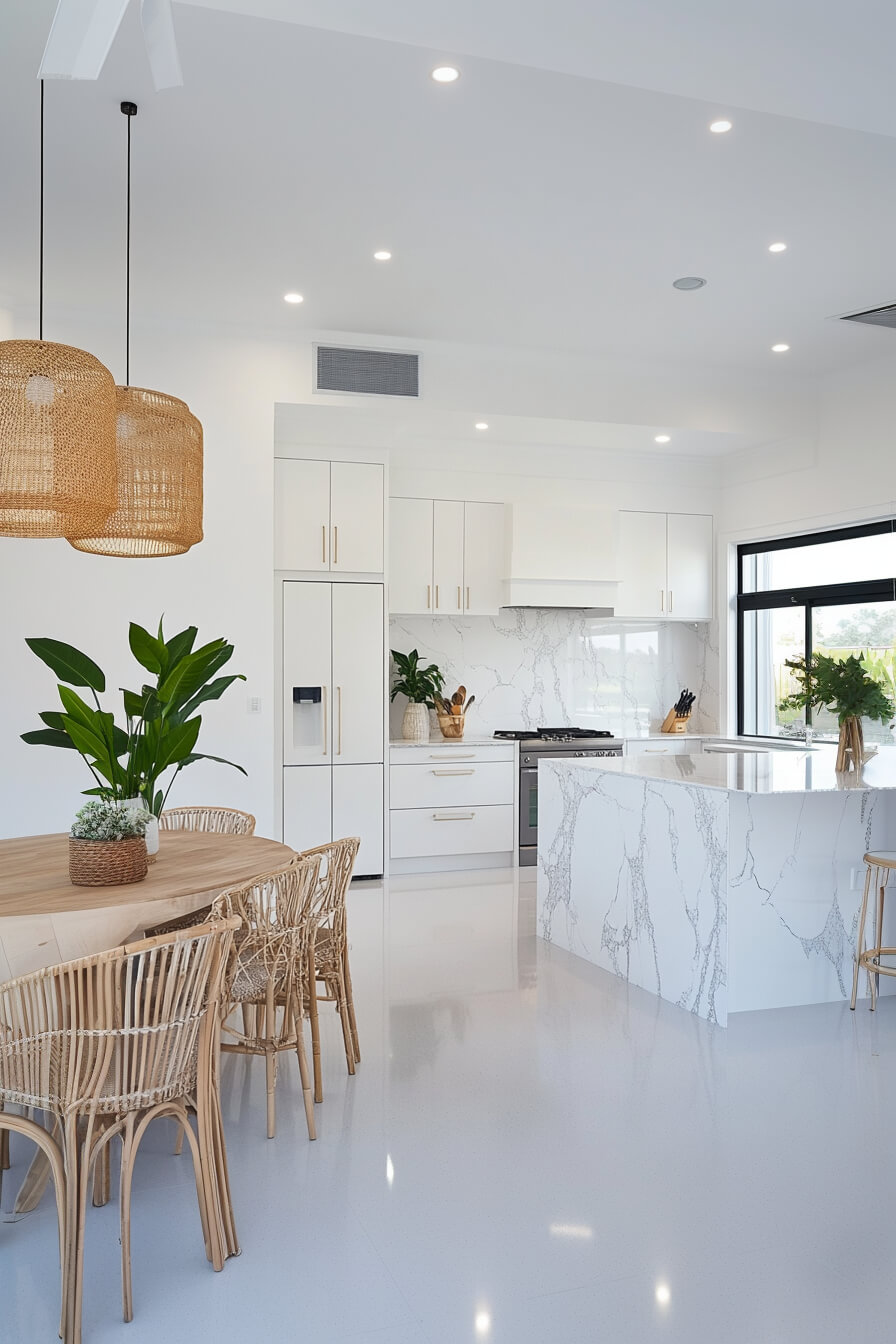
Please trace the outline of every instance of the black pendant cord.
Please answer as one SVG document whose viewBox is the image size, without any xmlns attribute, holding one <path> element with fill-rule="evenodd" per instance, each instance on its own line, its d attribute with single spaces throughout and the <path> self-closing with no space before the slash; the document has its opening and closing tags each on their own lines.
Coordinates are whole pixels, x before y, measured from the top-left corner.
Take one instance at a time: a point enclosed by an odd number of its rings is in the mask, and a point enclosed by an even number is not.
<svg viewBox="0 0 896 1344">
<path fill-rule="evenodd" d="M 137 105 L 129 100 L 120 104 L 121 112 L 127 117 L 126 200 L 126 294 L 125 385 L 130 386 L 129 369 L 130 347 L 130 272 L 131 250 L 131 118 L 137 114 Z"/>
<path fill-rule="evenodd" d="M 39 199 L 39 340 L 43 341 L 44 270 L 44 79 L 40 80 L 40 176 Z"/>
</svg>

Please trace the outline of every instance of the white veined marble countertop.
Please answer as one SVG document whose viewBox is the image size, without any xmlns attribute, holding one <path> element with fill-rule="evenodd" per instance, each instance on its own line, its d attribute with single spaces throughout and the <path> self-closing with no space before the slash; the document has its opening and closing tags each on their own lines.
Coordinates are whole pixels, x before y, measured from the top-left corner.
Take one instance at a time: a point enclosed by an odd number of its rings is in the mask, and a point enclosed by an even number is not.
<svg viewBox="0 0 896 1344">
<path fill-rule="evenodd" d="M 390 748 L 408 748 L 429 751 L 435 748 L 439 749 L 462 748 L 489 746 L 507 746 L 512 747 L 516 745 L 514 741 L 506 739 L 497 739 L 492 736 L 476 736 L 468 734 L 460 739 L 448 739 L 435 734 L 428 741 L 411 741 L 396 739 L 390 741 Z"/>
<path fill-rule="evenodd" d="M 704 753 L 661 756 L 640 754 L 622 758 L 552 759 L 548 764 L 552 769 L 588 772 L 603 771 L 611 774 L 726 791 L 759 794 L 817 793 L 861 789 L 896 789 L 896 747 L 883 747 L 865 765 L 861 772 L 835 773 L 836 748 L 822 747 L 811 751 L 769 750 L 766 755 L 749 752 Z"/>
</svg>

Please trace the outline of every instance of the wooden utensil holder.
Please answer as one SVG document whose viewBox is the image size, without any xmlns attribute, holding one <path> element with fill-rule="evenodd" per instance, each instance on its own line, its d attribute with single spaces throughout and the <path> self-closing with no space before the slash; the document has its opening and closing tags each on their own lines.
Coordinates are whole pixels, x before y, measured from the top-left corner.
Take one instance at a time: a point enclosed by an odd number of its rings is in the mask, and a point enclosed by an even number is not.
<svg viewBox="0 0 896 1344">
<path fill-rule="evenodd" d="M 439 713 L 438 718 L 439 724 L 443 737 L 447 739 L 462 739 L 464 732 L 464 714 L 448 715 Z"/>
</svg>

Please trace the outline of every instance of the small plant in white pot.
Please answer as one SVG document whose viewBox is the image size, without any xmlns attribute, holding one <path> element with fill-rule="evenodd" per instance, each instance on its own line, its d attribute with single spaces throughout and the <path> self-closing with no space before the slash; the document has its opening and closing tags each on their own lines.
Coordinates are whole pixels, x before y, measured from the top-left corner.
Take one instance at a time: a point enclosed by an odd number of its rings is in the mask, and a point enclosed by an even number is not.
<svg viewBox="0 0 896 1344">
<path fill-rule="evenodd" d="M 391 690 L 392 702 L 400 693 L 409 699 L 402 721 L 402 736 L 405 741 L 429 741 L 430 729 L 429 710 L 435 707 L 444 685 L 444 677 L 436 664 L 420 667 L 419 652 L 415 649 L 405 655 L 395 650 L 391 651 L 396 673 Z"/>
<path fill-rule="evenodd" d="M 125 806 L 106 799 L 87 802 L 77 813 L 71 828 L 69 844 L 69 871 L 72 884 L 88 886 L 108 886 L 137 882 L 146 877 L 148 866 L 145 833 L 152 816 L 148 810 Z"/>
</svg>

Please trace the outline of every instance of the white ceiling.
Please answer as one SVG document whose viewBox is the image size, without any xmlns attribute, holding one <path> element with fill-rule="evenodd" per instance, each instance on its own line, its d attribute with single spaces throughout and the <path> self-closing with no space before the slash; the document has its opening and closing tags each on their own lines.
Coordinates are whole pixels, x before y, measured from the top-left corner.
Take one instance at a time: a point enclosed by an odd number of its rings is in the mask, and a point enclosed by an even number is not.
<svg viewBox="0 0 896 1344">
<path fill-rule="evenodd" d="M 141 105 L 134 127 L 134 312 L 148 319 L 219 321 L 299 336 L 312 330 L 575 351 L 600 359 L 661 362 L 682 370 L 719 366 L 781 380 L 815 375 L 896 351 L 896 333 L 832 322 L 831 315 L 895 300 L 896 138 L 847 127 L 874 125 L 896 133 L 896 106 L 883 97 L 896 5 L 754 1 L 736 14 L 731 5 L 632 0 L 597 5 L 591 0 L 463 0 L 450 6 L 430 0 L 213 0 L 175 8 L 185 88 L 153 94 L 133 5 L 99 81 L 47 85 L 47 313 L 56 305 L 120 313 L 123 245 L 123 96 Z M 36 0 L 0 18 L 0 125 L 0 179 L 4 184 L 0 292 L 15 306 L 32 303 L 35 289 L 37 68 L 55 4 Z M 452 87 L 435 86 L 428 73 L 437 60 L 461 51 L 462 79 Z M 670 280 L 693 272 L 710 280 L 698 294 L 677 293 Z M 706 124 L 721 111 L 736 123 L 728 136 L 709 135 Z M 231 13 L 225 9 L 291 16 L 314 27 Z M 306 295 L 304 305 L 288 308 L 281 295 L 293 287 Z M 370 259 L 377 246 L 393 250 L 388 266 Z M 790 250 L 772 258 L 767 245 L 780 237 Z M 793 347 L 783 358 L 768 352 L 781 339 Z"/>
</svg>

